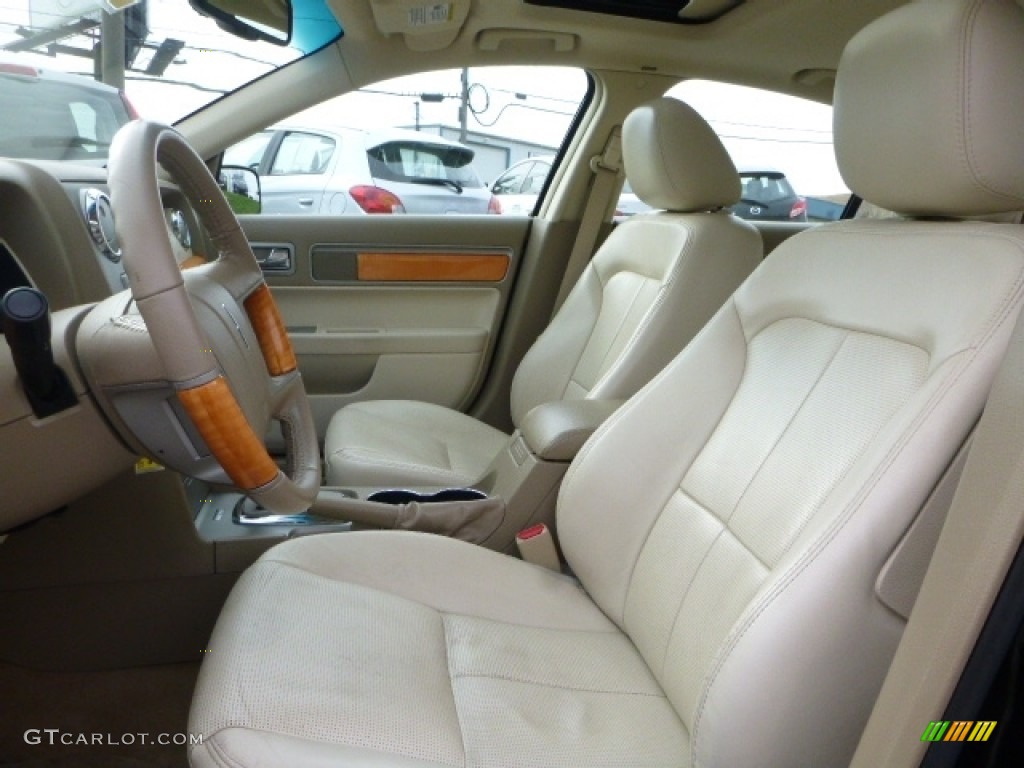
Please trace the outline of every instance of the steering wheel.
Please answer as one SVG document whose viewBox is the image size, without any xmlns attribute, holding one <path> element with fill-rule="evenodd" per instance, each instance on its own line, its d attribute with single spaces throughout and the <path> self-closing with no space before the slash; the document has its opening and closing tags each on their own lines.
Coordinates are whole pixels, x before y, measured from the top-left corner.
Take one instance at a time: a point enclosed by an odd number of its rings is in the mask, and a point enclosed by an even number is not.
<svg viewBox="0 0 1024 768">
<path fill-rule="evenodd" d="M 207 467 L 213 458 L 227 480 L 272 513 L 286 514 L 308 510 L 320 486 L 319 446 L 308 400 L 284 323 L 242 229 L 207 166 L 177 131 L 161 124 L 139 120 L 125 125 L 114 138 L 109 155 L 109 187 L 129 287 L 162 372 L 155 377 L 170 385 L 180 405 L 170 403 L 181 424 L 177 431 L 198 436 L 189 451 L 160 451 L 160 461 L 185 474 L 210 478 L 210 470 L 200 471 L 205 447 Z M 220 257 L 184 273 L 177 263 L 166 226 L 158 176 L 158 163 L 170 174 L 204 225 Z M 261 439 L 271 419 L 281 421 L 287 447 L 288 472 L 279 469 Z M 151 443 L 166 444 L 169 428 L 164 428 Z M 194 453 L 194 461 L 182 457 Z"/>
</svg>

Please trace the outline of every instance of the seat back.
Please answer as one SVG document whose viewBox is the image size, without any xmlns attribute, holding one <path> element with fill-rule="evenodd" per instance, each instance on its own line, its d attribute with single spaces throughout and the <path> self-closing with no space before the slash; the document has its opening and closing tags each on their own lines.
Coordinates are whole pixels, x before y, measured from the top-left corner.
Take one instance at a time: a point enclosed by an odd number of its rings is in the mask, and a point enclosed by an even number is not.
<svg viewBox="0 0 1024 768">
<path fill-rule="evenodd" d="M 879 573 L 979 416 L 1024 296 L 1024 233 L 1015 225 L 950 220 L 841 222 L 815 228 L 782 243 L 670 365 L 613 416 L 585 446 L 567 475 L 559 498 L 558 525 L 563 552 L 587 591 L 634 642 L 689 732 L 693 766 L 847 765 L 905 625 L 875 594 Z M 1024 208 L 1024 152 L 1019 145 L 1024 86 L 1024 10 L 1011 0 L 936 0 L 910 3 L 857 34 L 842 59 L 836 97 L 837 146 L 841 171 L 852 188 L 898 212 L 946 218 Z M 927 174 L 928 184 L 905 183 L 912 173 Z M 896 118 L 878 116 L 884 106 L 899 114 Z"/>
<path fill-rule="evenodd" d="M 762 259 L 763 247 L 756 229 L 721 209 L 737 201 L 741 190 L 735 167 L 714 132 L 694 110 L 676 99 L 660 98 L 634 110 L 623 125 L 623 159 L 634 191 L 643 202 L 665 211 L 635 216 L 619 225 L 601 246 L 552 321 L 525 356 L 511 385 L 512 419 L 518 425 L 529 410 L 542 403 L 566 399 L 599 398 L 622 399 L 631 396 L 673 358 Z"/>
</svg>

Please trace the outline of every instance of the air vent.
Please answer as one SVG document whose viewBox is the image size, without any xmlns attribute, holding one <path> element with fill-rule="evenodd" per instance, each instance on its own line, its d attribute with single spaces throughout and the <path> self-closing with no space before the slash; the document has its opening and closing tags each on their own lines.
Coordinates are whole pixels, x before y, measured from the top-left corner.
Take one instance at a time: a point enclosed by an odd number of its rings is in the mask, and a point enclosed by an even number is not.
<svg viewBox="0 0 1024 768">
<path fill-rule="evenodd" d="M 566 9 L 672 23 L 689 24 L 701 24 L 713 21 L 746 2 L 744 0 L 524 0 L 526 4 Z"/>
<path fill-rule="evenodd" d="M 86 189 L 81 192 L 82 207 L 88 230 L 94 242 L 106 258 L 115 263 L 119 262 L 121 258 L 121 249 L 114 225 L 113 213 L 109 197 L 101 191 L 96 189 Z"/>
</svg>

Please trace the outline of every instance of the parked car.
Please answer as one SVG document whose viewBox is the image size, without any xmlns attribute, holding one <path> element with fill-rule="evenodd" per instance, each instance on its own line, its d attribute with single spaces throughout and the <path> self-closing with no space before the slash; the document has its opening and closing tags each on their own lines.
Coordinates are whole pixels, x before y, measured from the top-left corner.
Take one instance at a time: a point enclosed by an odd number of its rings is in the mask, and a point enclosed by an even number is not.
<svg viewBox="0 0 1024 768">
<path fill-rule="evenodd" d="M 536 156 L 513 164 L 492 183 L 491 190 L 499 199 L 502 213 L 522 215 L 529 215 L 534 211 L 541 192 L 553 166 L 554 156 Z M 653 209 L 638 198 L 632 190 L 627 179 L 624 183 L 615 211 L 616 217 L 625 217 Z"/>
<path fill-rule="evenodd" d="M 806 196 L 807 210 L 807 217 L 808 221 L 834 221 L 840 219 L 847 204 L 833 200 L 817 197 Z"/>
<path fill-rule="evenodd" d="M 7 61 L 0 61 L 0 102 L 3 106 L 3 118 L 0 122 L 0 156 L 57 160 L 105 160 L 111 140 L 119 128 L 138 116 L 124 94 L 117 89 L 84 77 Z"/>
<path fill-rule="evenodd" d="M 396 128 L 377 131 L 346 127 L 327 128 L 288 124 L 278 125 L 247 138 L 225 151 L 224 164 L 247 166 L 261 175 L 263 213 L 352 215 L 405 213 L 416 214 L 499 214 L 498 201 L 484 185 L 473 166 L 474 151 L 465 145 L 436 136 Z"/>
<path fill-rule="evenodd" d="M 783 172 L 774 170 L 746 170 L 740 169 L 742 185 L 741 201 L 731 207 L 732 212 L 744 219 L 766 221 L 807 221 L 807 204 L 805 199 L 797 194 Z"/>
</svg>

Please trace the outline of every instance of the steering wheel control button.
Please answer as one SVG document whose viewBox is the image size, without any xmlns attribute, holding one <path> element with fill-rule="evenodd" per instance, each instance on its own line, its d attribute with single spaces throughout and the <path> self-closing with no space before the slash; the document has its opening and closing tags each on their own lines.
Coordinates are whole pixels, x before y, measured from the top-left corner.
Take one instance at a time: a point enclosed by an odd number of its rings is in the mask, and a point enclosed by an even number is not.
<svg viewBox="0 0 1024 768">
<path fill-rule="evenodd" d="M 114 218 L 113 211 L 109 197 L 99 189 L 92 188 L 82 191 L 82 207 L 88 230 L 92 239 L 104 256 L 114 263 L 120 262 L 121 257 L 121 246 L 114 225 Z"/>
</svg>

